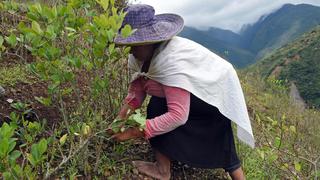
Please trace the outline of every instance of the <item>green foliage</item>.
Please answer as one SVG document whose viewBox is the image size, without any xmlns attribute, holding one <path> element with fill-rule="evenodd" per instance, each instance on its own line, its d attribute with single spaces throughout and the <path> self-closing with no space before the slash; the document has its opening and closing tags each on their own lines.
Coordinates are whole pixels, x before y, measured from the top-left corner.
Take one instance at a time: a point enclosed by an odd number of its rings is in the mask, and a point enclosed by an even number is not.
<svg viewBox="0 0 320 180">
<path fill-rule="evenodd" d="M 121 131 L 122 132 L 126 129 L 132 127 L 137 127 L 141 130 L 145 128 L 146 124 L 146 117 L 142 115 L 140 110 L 136 110 L 135 113 L 131 114 L 128 118 L 129 119 L 116 119 L 111 123 L 110 127 L 113 132 L 117 133 Z"/>
<path fill-rule="evenodd" d="M 12 86 L 19 82 L 29 83 L 33 83 L 34 82 L 34 78 L 33 78 L 25 67 L 26 66 L 20 65 L 14 65 L 16 66 L 8 67 L 0 67 L 0 84 L 4 86 L 8 85 Z"/>
<path fill-rule="evenodd" d="M 273 54 L 267 57 L 257 64 L 249 68 L 248 71 L 256 71 L 265 77 L 271 76 L 275 76 L 279 79 L 286 80 L 289 82 L 294 82 L 297 86 L 300 94 L 307 103 L 311 106 L 318 108 L 320 107 L 320 96 L 319 92 L 320 88 L 320 67 L 318 61 L 319 53 L 318 48 L 320 44 L 319 38 L 320 36 L 320 28 L 318 27 L 313 30 L 302 37 L 291 43 L 283 47 L 277 51 Z M 276 68 L 281 69 L 280 72 L 276 72 Z"/>
<path fill-rule="evenodd" d="M 24 163 L 11 164 L 4 164 L 0 172 L 5 177 L 9 179 L 15 178 L 20 179 L 26 174 L 28 179 L 49 178 L 57 174 L 62 177 L 75 177 L 80 171 L 87 175 L 100 170 L 97 163 L 90 163 L 100 159 L 101 151 L 94 148 L 98 143 L 101 147 L 102 140 L 108 138 L 104 131 L 116 114 L 127 89 L 128 80 L 125 62 L 118 61 L 127 56 L 128 50 L 114 45 L 113 40 L 122 24 L 125 15 L 116 5 L 125 1 L 103 0 L 69 0 L 65 2 L 61 1 L 49 5 L 45 3 L 37 3 L 25 4 L 25 11 L 19 13 L 19 8 L 14 11 L 24 17 L 17 27 L 13 27 L 12 33 L 7 36 L 1 36 L 2 40 L 0 48 L 3 54 L 12 54 L 23 59 L 25 55 L 10 51 L 17 49 L 25 49 L 33 55 L 34 62 L 27 65 L 28 70 L 48 85 L 48 97 L 33 97 L 39 102 L 49 108 L 58 107 L 62 118 L 53 130 L 46 130 L 46 135 L 42 134 L 45 126 L 38 122 L 30 122 L 25 120 L 23 115 L 30 109 L 26 103 L 18 102 L 12 104 L 13 109 L 19 110 L 19 114 L 11 114 L 12 125 L 16 128 L 15 134 L 21 143 L 18 148 L 22 148 L 20 157 Z M 15 4 L 6 0 L 4 10 L 10 12 Z M 9 84 L 7 80 L 12 84 L 11 76 L 4 74 L 5 81 L 0 84 Z M 131 32 L 131 28 L 127 26 L 123 33 L 128 36 Z M 17 78 L 21 78 L 25 75 L 18 71 Z M 20 173 L 12 174 L 13 169 L 18 169 Z M 8 72 L 8 67 L 4 67 L 3 72 Z M 5 139 L 3 148 L 8 144 Z M 18 157 L 16 151 L 12 157 Z M 50 134 L 51 138 L 43 138 Z M 7 153 L 7 148 L 2 151 Z M 60 169 L 64 170 L 61 174 Z"/>
<path fill-rule="evenodd" d="M 0 47 L 2 47 L 4 40 L 2 36 L 0 34 Z"/>
<path fill-rule="evenodd" d="M 250 149 L 238 143 L 238 149 L 239 155 L 242 160 L 247 179 L 307 179 L 311 177 L 315 177 L 318 170 L 317 164 L 317 154 L 319 154 L 320 144 L 320 138 L 318 135 L 320 111 L 309 109 L 304 110 L 292 103 L 287 93 L 287 88 L 284 81 L 271 78 L 265 79 L 255 72 L 250 71 L 245 73 L 241 72 L 240 77 L 245 94 L 250 114 L 257 146 L 255 149 Z"/>
<path fill-rule="evenodd" d="M 27 158 L 29 162 L 30 162 L 32 166 L 35 166 L 39 164 L 45 160 L 45 158 L 44 154 L 47 150 L 47 141 L 44 139 L 40 139 L 42 140 L 38 143 L 32 145 L 31 148 L 31 154 L 28 154 Z"/>
<path fill-rule="evenodd" d="M 46 106 L 50 106 L 52 102 L 50 98 L 39 97 L 35 97 L 36 100 L 42 104 Z"/>
<path fill-rule="evenodd" d="M 144 129 L 146 125 L 146 117 L 141 114 L 140 110 L 136 110 L 135 113 L 130 116 L 129 115 L 128 121 L 132 121 L 138 124 L 140 128 Z"/>
<path fill-rule="evenodd" d="M 301 56 L 301 60 L 293 62 L 288 65 L 287 70 L 282 73 L 281 78 L 290 80 L 296 83 L 300 93 L 305 100 L 311 105 L 317 107 L 315 108 L 320 108 L 320 65 L 318 62 L 318 58 L 320 54 L 318 50 L 314 47 L 319 47 L 320 41 L 318 41 L 310 47 L 305 48 L 300 52 Z"/>
<path fill-rule="evenodd" d="M 121 35 L 125 38 L 129 37 L 133 32 L 130 25 L 126 24 L 128 25 L 123 26 L 125 27 L 121 30 Z"/>
<path fill-rule="evenodd" d="M 38 143 L 32 144 L 30 153 L 28 153 L 28 145 L 20 145 L 18 149 L 17 142 L 18 138 L 14 137 L 18 135 L 22 136 L 27 135 L 27 132 L 19 129 L 17 124 L 19 117 L 15 117 L 13 113 L 10 117 L 14 120 L 10 124 L 4 123 L 0 129 L 0 174 L 6 179 L 18 179 L 29 178 L 33 179 L 37 177 L 37 171 L 41 166 L 41 164 L 45 158 L 45 154 L 47 150 L 47 140 L 43 139 Z M 38 135 L 38 133 L 34 128 L 33 123 L 25 121 L 24 123 L 29 125 L 25 128 L 32 131 Z M 30 164 L 26 163 L 21 163 L 23 164 L 17 162 L 18 159 L 25 161 L 27 158 Z M 19 138 L 19 141 L 23 140 Z M 32 166 L 31 168 L 30 163 Z"/>
</svg>

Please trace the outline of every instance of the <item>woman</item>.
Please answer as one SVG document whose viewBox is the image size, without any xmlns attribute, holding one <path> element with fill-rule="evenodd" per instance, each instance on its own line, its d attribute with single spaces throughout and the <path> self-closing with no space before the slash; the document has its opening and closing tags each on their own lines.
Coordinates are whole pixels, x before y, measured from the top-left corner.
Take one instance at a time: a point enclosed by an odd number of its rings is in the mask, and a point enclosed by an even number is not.
<svg viewBox="0 0 320 180">
<path fill-rule="evenodd" d="M 131 128 L 114 136 L 117 140 L 122 141 L 134 138 L 145 137 L 150 143 L 155 152 L 156 162 L 133 161 L 133 165 L 141 172 L 157 179 L 170 179 L 170 160 L 176 160 L 194 167 L 205 168 L 223 168 L 230 174 L 233 179 L 245 179 L 236 153 L 231 125 L 231 120 L 238 125 L 237 131 L 239 139 L 253 147 L 254 141 L 250 123 L 241 87 L 235 71 L 231 64 L 221 58 L 195 42 L 175 36 L 183 29 L 183 20 L 180 16 L 173 14 L 165 14 L 155 15 L 153 7 L 146 5 L 131 5 L 126 9 L 127 13 L 122 25 L 129 24 L 136 30 L 131 36 L 125 38 L 118 35 L 115 40 L 116 44 L 131 46 L 131 54 L 129 58 L 129 67 L 132 72 L 132 80 L 129 88 L 129 92 L 120 111 L 119 116 L 125 120 L 128 110 L 139 109 L 147 94 L 152 96 L 147 108 L 147 116 L 146 127 L 143 132 L 136 128 Z"/>
</svg>

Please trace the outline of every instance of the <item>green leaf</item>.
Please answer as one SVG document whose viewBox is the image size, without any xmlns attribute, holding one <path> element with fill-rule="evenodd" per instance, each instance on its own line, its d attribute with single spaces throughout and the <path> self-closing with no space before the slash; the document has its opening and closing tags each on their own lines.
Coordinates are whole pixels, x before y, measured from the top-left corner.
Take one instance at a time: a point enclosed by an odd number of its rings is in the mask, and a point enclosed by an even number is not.
<svg viewBox="0 0 320 180">
<path fill-rule="evenodd" d="M 126 47 L 124 50 L 124 54 L 128 54 L 130 52 L 131 48 L 130 46 Z"/>
<path fill-rule="evenodd" d="M 0 157 L 2 160 L 5 156 L 6 157 L 7 154 L 9 149 L 9 142 L 8 138 L 3 138 L 2 140 L 1 138 L 0 149 Z"/>
<path fill-rule="evenodd" d="M 112 130 L 114 133 L 118 133 L 123 125 L 124 125 L 125 121 L 124 121 L 120 119 L 115 119 L 111 124 L 110 126 Z"/>
<path fill-rule="evenodd" d="M 68 134 L 64 134 L 59 140 L 61 146 L 64 145 L 64 144 L 66 141 Z"/>
<path fill-rule="evenodd" d="M 4 172 L 2 175 L 4 179 L 13 179 L 12 174 L 9 172 Z"/>
<path fill-rule="evenodd" d="M 42 14 L 42 8 L 40 4 L 41 3 L 37 3 L 32 6 L 35 8 L 36 12 L 39 12 L 37 13 Z"/>
<path fill-rule="evenodd" d="M 39 26 L 38 22 L 34 21 L 32 21 L 32 30 L 33 30 L 38 34 L 42 34 L 43 32 L 41 29 L 40 24 Z"/>
<path fill-rule="evenodd" d="M 38 144 L 33 144 L 31 147 L 31 153 L 30 157 L 31 155 L 30 159 L 31 158 L 34 160 L 35 164 L 39 161 L 40 161 L 40 155 L 38 147 Z"/>
<path fill-rule="evenodd" d="M 3 44 L 4 40 L 2 36 L 0 34 L 0 48 Z"/>
<path fill-rule="evenodd" d="M 81 62 L 80 58 L 75 58 L 74 63 L 75 61 L 75 67 L 80 68 L 82 64 L 82 60 Z"/>
<path fill-rule="evenodd" d="M 52 102 L 50 97 L 46 98 L 42 97 L 35 97 L 36 100 L 42 104 L 46 106 L 50 106 Z"/>
<path fill-rule="evenodd" d="M 87 135 L 91 133 L 91 129 L 90 126 L 85 123 L 84 123 L 81 128 L 82 133 L 83 135 Z"/>
<path fill-rule="evenodd" d="M 59 83 L 63 81 L 63 76 L 59 74 L 52 74 L 54 75 L 50 76 L 50 78 L 54 83 L 58 83 L 59 81 Z"/>
<path fill-rule="evenodd" d="M 74 90 L 71 88 L 65 88 L 67 89 L 63 89 L 62 94 L 63 96 L 68 95 Z"/>
<path fill-rule="evenodd" d="M 121 33 L 121 35 L 125 38 L 129 37 L 134 31 L 132 30 L 131 26 L 127 24 L 127 25 L 124 26 L 124 28 L 122 28 Z"/>
<path fill-rule="evenodd" d="M 9 153 L 15 148 L 16 144 L 16 143 L 13 139 L 13 142 L 10 142 L 9 140 L 9 146 L 8 153 Z M 11 138 L 11 140 L 12 140 L 12 139 Z"/>
<path fill-rule="evenodd" d="M 107 31 L 106 34 L 107 34 L 108 42 L 112 42 L 115 35 L 114 31 L 111 29 Z"/>
<path fill-rule="evenodd" d="M 36 160 L 35 160 L 33 155 L 31 154 L 27 154 L 27 157 L 28 161 L 32 164 L 30 165 L 36 166 Z"/>
<path fill-rule="evenodd" d="M 11 47 L 15 47 L 17 44 L 17 40 L 15 34 L 11 34 L 10 36 L 5 38 L 8 43 Z"/>
<path fill-rule="evenodd" d="M 97 3 L 101 5 L 102 8 L 106 11 L 107 11 L 109 4 L 109 0 L 96 0 Z"/>
<path fill-rule="evenodd" d="M 73 80 L 74 76 L 75 75 L 71 72 L 65 72 L 63 76 L 65 77 L 63 78 L 67 81 L 69 81 Z"/>
<path fill-rule="evenodd" d="M 71 32 L 75 32 L 77 31 L 73 28 L 69 27 L 65 27 L 65 29 Z"/>
<path fill-rule="evenodd" d="M 269 162 L 273 163 L 274 161 L 278 159 L 278 155 L 276 154 L 271 154 L 269 157 Z"/>
<path fill-rule="evenodd" d="M 280 148 L 281 143 L 281 139 L 278 137 L 276 137 L 274 141 L 274 143 L 275 147 Z"/>
<path fill-rule="evenodd" d="M 8 139 L 12 137 L 14 133 L 14 128 L 10 126 L 6 123 L 4 123 L 0 129 L 0 138 L 8 138 Z"/>
<path fill-rule="evenodd" d="M 20 151 L 16 150 L 14 151 L 10 154 L 10 158 L 9 156 L 11 162 L 13 163 L 16 159 L 20 157 L 22 153 Z"/>
<path fill-rule="evenodd" d="M 108 49 L 110 54 L 112 54 L 113 53 L 115 48 L 115 44 L 113 43 L 111 44 L 110 44 Z"/>
<path fill-rule="evenodd" d="M 301 172 L 301 168 L 302 168 L 301 164 L 299 162 L 295 162 L 294 165 L 296 171 Z"/>
<path fill-rule="evenodd" d="M 294 133 L 296 133 L 296 127 L 294 126 L 290 126 L 290 130 Z"/>
<path fill-rule="evenodd" d="M 44 16 L 47 18 L 49 23 L 53 22 L 53 21 L 56 17 L 53 11 L 54 10 L 50 8 L 45 6 L 43 9 L 42 14 Z"/>
<path fill-rule="evenodd" d="M 19 177 L 23 177 L 23 170 L 20 166 L 16 164 L 13 168 L 15 174 Z"/>
<path fill-rule="evenodd" d="M 38 145 L 38 149 L 40 154 L 41 155 L 46 152 L 47 148 L 47 140 L 46 139 L 42 139 L 39 143 Z"/>
<path fill-rule="evenodd" d="M 137 123 L 138 123 L 141 128 L 145 128 L 146 122 L 146 117 L 145 117 L 141 114 L 139 110 L 136 110 L 134 115 L 133 113 L 129 118 L 128 120 L 131 120 Z"/>
<path fill-rule="evenodd" d="M 52 25 L 48 25 L 46 31 L 45 36 L 50 39 L 55 39 L 57 35 L 55 32 L 55 27 Z"/>
</svg>

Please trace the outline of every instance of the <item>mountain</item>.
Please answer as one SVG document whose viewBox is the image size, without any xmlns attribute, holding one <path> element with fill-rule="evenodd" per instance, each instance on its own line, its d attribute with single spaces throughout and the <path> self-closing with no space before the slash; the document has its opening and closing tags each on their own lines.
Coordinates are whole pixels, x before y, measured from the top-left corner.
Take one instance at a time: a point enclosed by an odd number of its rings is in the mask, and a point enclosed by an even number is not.
<svg viewBox="0 0 320 180">
<path fill-rule="evenodd" d="M 183 31 L 179 35 L 193 40 L 199 43 L 228 60 L 233 64 L 242 67 L 252 63 L 249 61 L 255 58 L 254 54 L 236 45 L 242 41 L 238 40 L 241 38 L 238 34 L 231 32 L 233 31 L 224 30 L 216 28 L 210 28 L 209 30 L 205 31 L 198 30 L 194 28 L 190 27 L 185 27 Z"/>
<path fill-rule="evenodd" d="M 294 5 L 290 4 L 286 4 L 276 11 L 268 15 L 262 16 L 256 23 L 249 25 L 245 25 L 239 34 L 230 31 L 217 28 L 210 28 L 205 31 L 187 27 L 182 31 L 180 35 L 193 40 L 203 45 L 227 59 L 237 67 L 241 68 L 256 62 L 256 60 L 271 52 L 285 44 L 287 44 L 311 29 L 320 24 L 320 7 L 304 4 Z"/>
<path fill-rule="evenodd" d="M 320 63 L 319 59 L 320 55 L 320 26 L 316 27 L 316 28 L 305 34 L 291 43 L 288 44 L 277 50 L 272 54 L 259 61 L 255 64 L 247 68 L 246 71 L 256 72 L 266 78 L 272 76 L 278 79 L 283 80 L 283 82 L 288 81 L 287 84 L 292 86 L 293 85 L 297 86 L 299 93 L 309 106 L 320 108 Z"/>
<path fill-rule="evenodd" d="M 293 40 L 316 26 L 320 24 L 320 7 L 305 4 L 295 5 L 289 4 L 283 5 L 283 7 L 267 16 L 262 18 L 257 22 L 251 26 L 247 27 L 241 34 L 245 40 L 242 48 L 248 49 L 252 52 L 257 55 L 257 59 L 261 57 L 267 53 L 272 51 Z"/>
</svg>

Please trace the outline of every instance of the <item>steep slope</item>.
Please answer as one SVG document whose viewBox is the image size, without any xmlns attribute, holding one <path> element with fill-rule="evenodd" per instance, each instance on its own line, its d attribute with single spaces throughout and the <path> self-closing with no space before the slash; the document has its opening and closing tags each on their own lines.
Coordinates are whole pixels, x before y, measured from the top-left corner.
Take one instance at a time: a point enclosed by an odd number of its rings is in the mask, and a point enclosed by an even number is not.
<svg viewBox="0 0 320 180">
<path fill-rule="evenodd" d="M 265 77 L 274 76 L 280 79 L 295 83 L 303 99 L 311 106 L 320 107 L 320 65 L 319 61 L 320 53 L 320 26 L 307 33 L 302 36 L 302 37 L 287 45 L 279 49 L 271 55 L 263 59 L 256 64 L 247 69 L 249 71 L 253 71 L 258 72 Z"/>
</svg>

